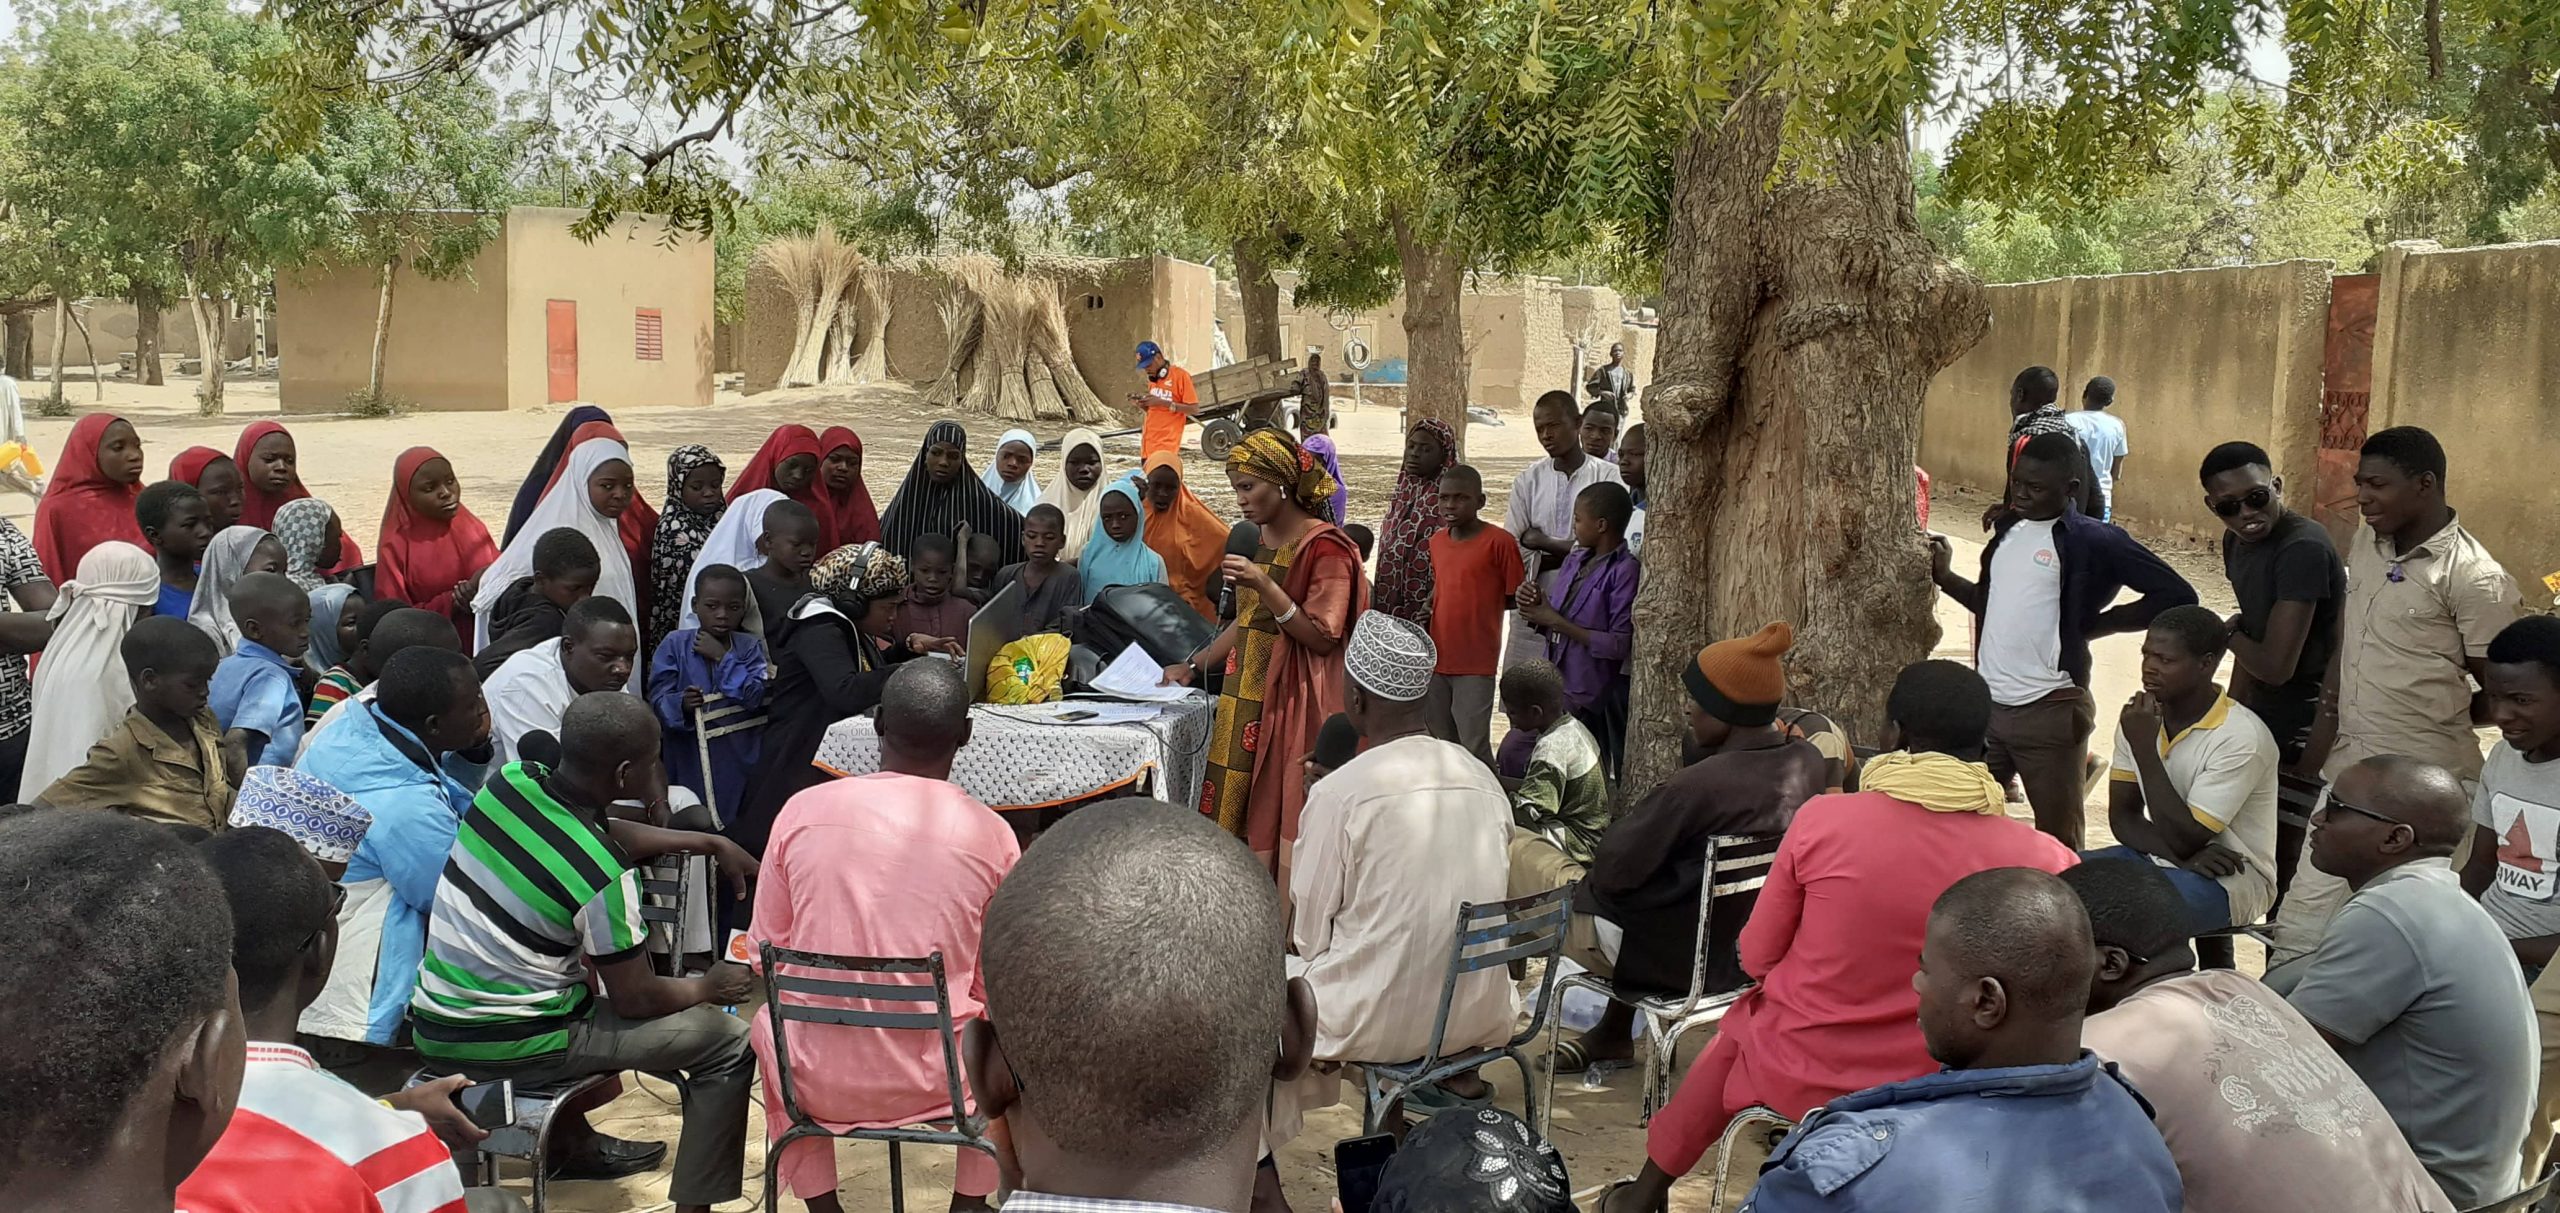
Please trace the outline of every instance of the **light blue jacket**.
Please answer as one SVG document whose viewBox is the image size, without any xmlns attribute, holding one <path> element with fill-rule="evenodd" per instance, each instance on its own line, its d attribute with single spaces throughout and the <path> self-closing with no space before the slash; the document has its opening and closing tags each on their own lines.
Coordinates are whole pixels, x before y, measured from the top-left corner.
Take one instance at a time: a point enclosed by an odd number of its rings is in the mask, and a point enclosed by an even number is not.
<svg viewBox="0 0 2560 1213">
<path fill-rule="evenodd" d="M 1948 1070 L 1843 1096 L 1807 1116 L 1772 1155 L 1742 1213 L 1982 1213 L 2008 1209 L 2041 1213 L 2181 1213 L 2183 1184 L 2148 1107 L 2116 1071 L 2085 1050 L 2073 1064 L 1976 1070 Z"/>
<path fill-rule="evenodd" d="M 437 767 L 436 758 L 414 733 L 390 720 L 375 703 L 349 708 L 360 714 L 325 729 L 298 763 L 300 769 L 335 786 L 369 811 L 373 822 L 347 866 L 345 883 L 384 879 L 393 895 L 385 913 L 365 1037 L 372 1044 L 390 1045 L 408 1006 L 424 952 L 426 928 L 441 873 L 473 794 Z"/>
</svg>

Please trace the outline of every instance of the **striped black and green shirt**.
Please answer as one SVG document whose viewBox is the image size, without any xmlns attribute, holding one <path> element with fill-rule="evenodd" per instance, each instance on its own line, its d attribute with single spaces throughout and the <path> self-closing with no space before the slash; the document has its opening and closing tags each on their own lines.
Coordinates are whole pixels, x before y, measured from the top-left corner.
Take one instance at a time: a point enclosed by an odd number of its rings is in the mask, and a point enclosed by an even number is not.
<svg viewBox="0 0 2560 1213">
<path fill-rule="evenodd" d="M 605 831 L 601 818 L 560 803 L 547 791 L 545 767 L 518 762 L 504 767 L 476 797 L 439 878 L 424 959 L 411 1005 L 415 1045 L 426 1058 L 457 1063 L 507 1064 L 532 1061 L 566 1050 L 570 1026 L 584 1016 L 590 996 L 582 953 L 600 967 L 627 958 L 646 946 L 639 873 Z"/>
</svg>

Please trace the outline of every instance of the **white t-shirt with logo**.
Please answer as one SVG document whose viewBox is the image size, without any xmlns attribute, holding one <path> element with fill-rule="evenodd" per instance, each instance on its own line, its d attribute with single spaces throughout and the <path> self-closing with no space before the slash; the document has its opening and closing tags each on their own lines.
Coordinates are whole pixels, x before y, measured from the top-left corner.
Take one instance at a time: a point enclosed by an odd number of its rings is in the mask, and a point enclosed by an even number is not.
<svg viewBox="0 0 2560 1213">
<path fill-rule="evenodd" d="M 2059 668 L 2060 647 L 2061 571 L 2054 537 L 2056 521 L 2018 521 L 1998 540 L 1993 552 L 1977 650 L 1977 667 L 1997 705 L 2021 706 L 2073 685 L 2071 677 Z"/>
<path fill-rule="evenodd" d="M 2493 882 L 2480 901 L 2509 939 L 2560 934 L 2560 863 L 2560 762 L 2531 763 L 2511 745 L 2501 740 L 2487 758 L 2474 800 L 2473 820 L 2497 839 L 2497 866 Z"/>
</svg>

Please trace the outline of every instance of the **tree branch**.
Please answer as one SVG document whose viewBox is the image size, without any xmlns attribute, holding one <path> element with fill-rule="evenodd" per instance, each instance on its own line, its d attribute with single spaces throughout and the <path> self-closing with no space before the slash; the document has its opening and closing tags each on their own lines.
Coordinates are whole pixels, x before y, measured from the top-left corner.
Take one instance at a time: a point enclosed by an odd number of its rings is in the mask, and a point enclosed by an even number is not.
<svg viewBox="0 0 2560 1213">
<path fill-rule="evenodd" d="M 625 144 L 625 150 L 636 156 L 642 175 L 651 172 L 686 146 L 709 142 L 724 134 L 731 126 L 745 98 L 743 93 L 731 98 L 724 106 L 718 119 L 709 126 L 676 136 L 655 149 L 644 152 L 635 146 Z"/>
</svg>

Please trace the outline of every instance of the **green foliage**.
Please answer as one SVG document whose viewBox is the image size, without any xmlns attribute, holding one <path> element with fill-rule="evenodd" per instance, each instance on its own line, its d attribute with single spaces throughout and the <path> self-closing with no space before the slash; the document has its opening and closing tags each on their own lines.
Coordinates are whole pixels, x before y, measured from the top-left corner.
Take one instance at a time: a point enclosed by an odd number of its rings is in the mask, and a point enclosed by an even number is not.
<svg viewBox="0 0 2560 1213">
<path fill-rule="evenodd" d="M 414 402 L 392 394 L 376 392 L 369 388 L 360 388 L 348 394 L 343 403 L 343 411 L 350 416 L 369 419 L 380 419 L 402 417 L 414 411 Z"/>
<path fill-rule="evenodd" d="M 721 319 L 735 321 L 743 316 L 747 275 L 758 247 L 776 236 L 808 234 L 825 222 L 870 257 L 883 258 L 921 252 L 934 246 L 936 227 L 917 190 L 887 191 L 847 166 L 795 168 L 759 179 L 753 191 L 715 223 L 715 309 Z"/>
<path fill-rule="evenodd" d="M 327 109 L 314 159 L 324 169 L 334 195 L 328 210 L 327 254 L 343 264 L 403 268 L 430 279 L 448 279 L 464 274 L 481 250 L 500 235 L 504 209 L 514 200 L 516 167 L 524 156 L 529 132 L 524 124 L 501 121 L 493 91 L 466 77 L 435 76 L 375 101 L 369 98 Z"/>
</svg>

